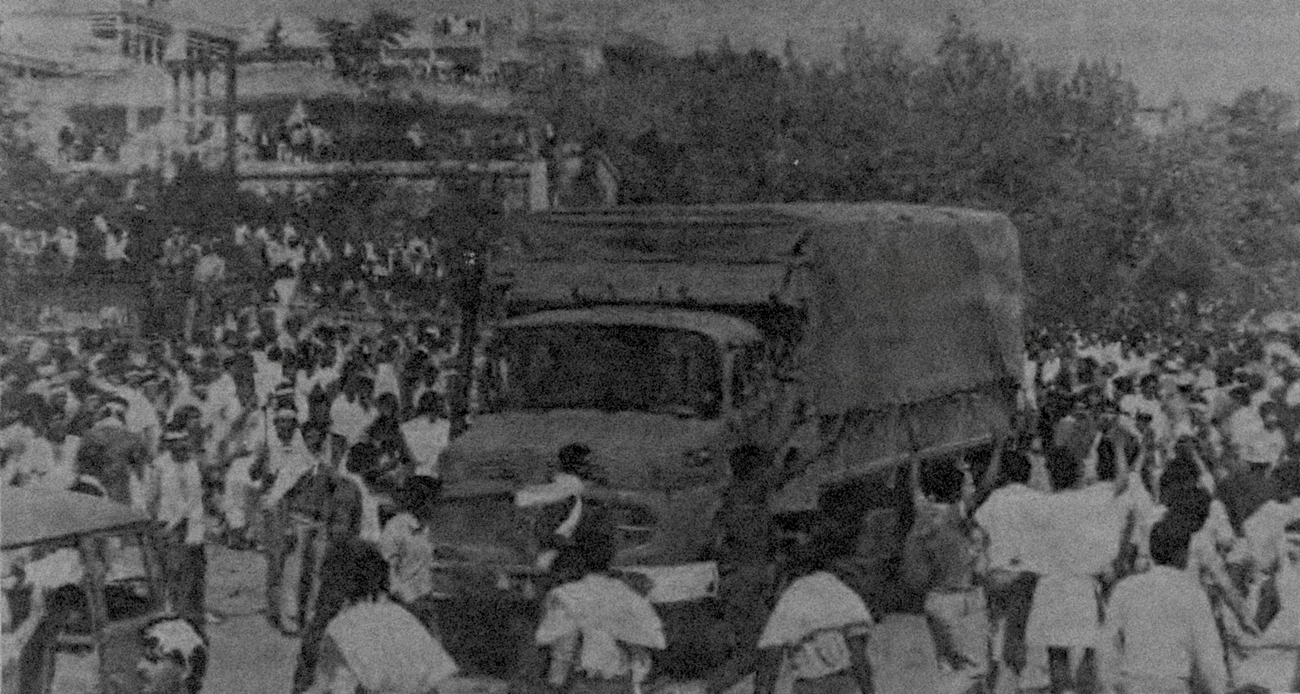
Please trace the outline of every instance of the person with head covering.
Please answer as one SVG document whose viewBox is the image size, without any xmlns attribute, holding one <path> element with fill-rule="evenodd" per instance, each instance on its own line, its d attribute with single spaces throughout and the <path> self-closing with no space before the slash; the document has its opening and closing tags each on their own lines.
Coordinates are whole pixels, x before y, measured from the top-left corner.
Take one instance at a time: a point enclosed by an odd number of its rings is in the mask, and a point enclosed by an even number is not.
<svg viewBox="0 0 1300 694">
<path fill-rule="evenodd" d="M 183 617 L 200 624 L 205 618 L 205 593 L 207 560 L 205 550 L 205 515 L 202 477 L 195 452 L 192 433 L 183 422 L 172 421 L 163 435 L 163 452 L 152 462 L 157 482 L 156 501 L 152 505 L 156 510 L 155 518 L 163 525 L 163 564 L 172 603 Z"/>
</svg>

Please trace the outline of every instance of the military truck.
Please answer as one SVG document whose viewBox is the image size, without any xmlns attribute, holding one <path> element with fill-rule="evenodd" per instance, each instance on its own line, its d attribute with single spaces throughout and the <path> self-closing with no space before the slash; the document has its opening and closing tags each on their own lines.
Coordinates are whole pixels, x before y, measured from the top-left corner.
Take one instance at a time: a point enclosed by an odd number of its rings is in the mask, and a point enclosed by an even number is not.
<svg viewBox="0 0 1300 694">
<path fill-rule="evenodd" d="M 1016 230 L 1006 217 L 995 213 L 893 204 L 784 204 L 729 207 L 620 208 L 525 215 L 512 224 L 489 266 L 501 316 L 492 323 L 476 385 L 481 406 L 467 432 L 455 439 L 441 461 L 446 499 L 435 529 L 441 596 L 450 599 L 529 600 L 532 595 L 536 536 L 528 512 L 512 505 L 512 491 L 544 479 L 561 446 L 585 443 L 607 482 L 589 490 L 590 502 L 605 504 L 617 526 L 618 564 L 660 583 L 651 598 L 668 610 L 713 599 L 713 576 L 708 567 L 720 497 L 729 483 L 728 454 L 735 446 L 753 442 L 774 452 L 774 465 L 801 458 L 800 473 L 771 498 L 774 513 L 792 518 L 831 503 L 862 519 L 867 534 L 900 517 L 871 515 L 871 510 L 905 505 L 908 463 L 986 450 L 1012 426 L 1022 358 L 1022 280 Z"/>
</svg>

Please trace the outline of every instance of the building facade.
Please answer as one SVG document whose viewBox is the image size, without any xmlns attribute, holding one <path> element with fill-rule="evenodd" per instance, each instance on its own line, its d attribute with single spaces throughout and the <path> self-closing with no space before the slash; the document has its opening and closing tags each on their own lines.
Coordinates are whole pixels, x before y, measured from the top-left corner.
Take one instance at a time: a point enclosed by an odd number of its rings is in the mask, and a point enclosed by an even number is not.
<svg viewBox="0 0 1300 694">
<path fill-rule="evenodd" d="M 443 0 L 412 20 L 410 35 L 382 52 L 383 90 L 368 90 L 339 78 L 313 18 L 270 14 L 256 20 L 233 17 L 227 26 L 175 8 L 170 0 L 24 0 L 0 8 L 0 73 L 13 106 L 28 115 L 29 136 L 59 171 L 133 175 L 145 169 L 173 173 L 187 160 L 208 168 L 227 167 L 251 189 L 262 191 L 308 190 L 333 177 L 360 170 L 435 191 L 464 186 L 466 181 L 499 193 L 509 208 L 539 209 L 555 197 L 546 191 L 556 172 L 544 126 L 521 112 L 521 102 L 537 74 L 558 62 L 590 71 L 602 68 L 602 47 L 614 36 L 605 23 L 510 0 Z"/>
<path fill-rule="evenodd" d="M 235 90 L 232 67 L 242 29 L 211 23 L 172 8 L 166 0 L 33 0 L 6 5 L 0 18 L 0 74 L 4 75 L 13 107 L 28 114 L 29 134 L 41 153 L 63 171 L 131 172 L 143 168 L 169 168 L 184 159 L 197 159 L 212 166 L 221 162 L 231 147 L 228 135 Z"/>
</svg>

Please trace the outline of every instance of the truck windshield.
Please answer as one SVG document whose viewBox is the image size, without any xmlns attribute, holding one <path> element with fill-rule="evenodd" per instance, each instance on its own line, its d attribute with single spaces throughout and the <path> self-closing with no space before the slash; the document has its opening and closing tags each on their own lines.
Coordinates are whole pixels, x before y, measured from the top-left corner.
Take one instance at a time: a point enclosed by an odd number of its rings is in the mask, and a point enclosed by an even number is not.
<svg viewBox="0 0 1300 694">
<path fill-rule="evenodd" d="M 488 405 L 492 411 L 540 409 L 595 409 L 607 411 L 631 411 L 711 418 L 718 416 L 722 399 L 722 360 L 717 346 L 704 336 L 690 331 L 641 326 L 567 325 L 504 330 L 494 362 Z"/>
</svg>

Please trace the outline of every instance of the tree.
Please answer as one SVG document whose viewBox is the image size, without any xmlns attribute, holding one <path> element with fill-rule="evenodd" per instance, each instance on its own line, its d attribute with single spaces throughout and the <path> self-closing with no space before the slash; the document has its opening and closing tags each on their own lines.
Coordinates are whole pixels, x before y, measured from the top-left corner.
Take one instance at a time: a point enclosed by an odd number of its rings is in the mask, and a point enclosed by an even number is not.
<svg viewBox="0 0 1300 694">
<path fill-rule="evenodd" d="M 411 19 L 384 11 L 374 11 L 366 20 L 358 24 L 336 19 L 317 20 L 317 30 L 325 40 L 337 76 L 354 84 L 363 92 L 384 88 L 386 83 L 391 80 L 392 74 L 384 65 L 383 57 L 386 49 L 399 48 L 414 26 Z"/>
<path fill-rule="evenodd" d="M 374 11 L 366 20 L 358 24 L 336 19 L 321 19 L 317 21 L 317 31 L 325 40 L 335 76 L 352 84 L 354 91 L 351 108 L 351 137 L 343 142 L 352 158 L 358 155 L 358 144 L 354 141 L 360 128 L 359 101 L 388 98 L 392 83 L 399 73 L 397 68 L 385 64 L 384 53 L 388 49 L 401 47 L 403 39 L 408 37 L 413 25 L 412 20 L 384 11 Z"/>
</svg>

